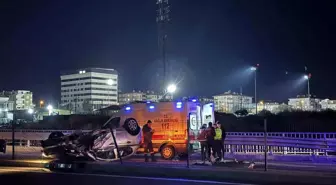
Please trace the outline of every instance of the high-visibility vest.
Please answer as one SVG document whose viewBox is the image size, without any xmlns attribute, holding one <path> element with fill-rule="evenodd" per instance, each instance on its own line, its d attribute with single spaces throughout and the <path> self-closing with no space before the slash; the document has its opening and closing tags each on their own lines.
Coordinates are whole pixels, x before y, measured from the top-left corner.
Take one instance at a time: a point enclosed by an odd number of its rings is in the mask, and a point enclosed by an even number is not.
<svg viewBox="0 0 336 185">
<path fill-rule="evenodd" d="M 217 140 L 221 140 L 222 138 L 222 130 L 220 128 L 216 128 L 215 131 L 215 135 L 214 139 Z"/>
</svg>

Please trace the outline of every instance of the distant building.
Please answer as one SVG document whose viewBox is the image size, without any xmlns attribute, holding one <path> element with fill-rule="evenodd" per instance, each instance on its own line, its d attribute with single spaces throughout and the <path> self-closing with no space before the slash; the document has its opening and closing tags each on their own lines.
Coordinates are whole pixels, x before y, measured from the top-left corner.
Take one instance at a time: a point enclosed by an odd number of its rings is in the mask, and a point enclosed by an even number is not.
<svg viewBox="0 0 336 185">
<path fill-rule="evenodd" d="M 145 101 L 146 99 L 146 94 L 144 92 L 138 91 L 133 90 L 133 92 L 119 93 L 119 100 L 118 100 L 120 105 L 129 103 L 135 101 Z"/>
<path fill-rule="evenodd" d="M 63 107 L 67 107 L 72 112 L 78 113 L 85 112 L 91 112 L 94 110 L 106 107 L 110 105 L 118 105 L 118 75 L 117 71 L 113 69 L 99 68 L 86 68 L 72 71 L 62 72 L 60 77 L 61 79 L 61 103 Z"/>
<path fill-rule="evenodd" d="M 272 113 L 276 113 L 280 110 L 279 109 L 280 104 L 278 102 L 264 101 L 260 101 L 258 104 L 258 108 L 257 106 L 258 112 L 259 112 L 263 110 L 266 110 L 271 112 Z"/>
<path fill-rule="evenodd" d="M 214 101 L 214 99 L 213 98 L 199 97 L 183 97 L 182 100 L 188 100 L 197 102 L 206 103 L 213 103 Z"/>
<path fill-rule="evenodd" d="M 158 94 L 153 91 L 148 91 L 144 92 L 142 91 L 138 91 L 132 90 L 134 91 L 130 92 L 119 93 L 119 103 L 120 105 L 125 104 L 136 101 L 145 101 L 158 102 L 163 99 L 163 95 L 162 94 Z M 172 98 L 172 96 L 170 95 L 166 95 L 166 99 L 171 100 Z"/>
<path fill-rule="evenodd" d="M 325 100 L 321 100 L 320 105 L 321 105 L 321 109 L 324 110 L 328 109 L 335 110 L 336 110 L 336 100 L 323 99 Z"/>
<path fill-rule="evenodd" d="M 321 110 L 321 106 L 320 101 L 322 100 L 315 98 L 303 96 L 299 96 L 296 98 L 290 98 L 288 102 L 288 104 L 291 108 L 295 110 L 310 111 L 317 111 Z"/>
<path fill-rule="evenodd" d="M 8 118 L 8 105 L 9 97 L 1 96 L 0 97 L 0 124 L 10 123 L 9 122 L 11 121 Z"/>
<path fill-rule="evenodd" d="M 0 93 L 1 98 L 2 96 L 2 101 L 0 101 L 2 105 L 0 105 L 0 107 L 2 107 L 9 110 L 9 111 L 16 110 L 27 110 L 31 108 L 34 108 L 33 99 L 33 93 L 29 91 L 25 90 L 16 90 L 14 91 L 4 91 Z M 5 101 L 3 100 L 8 99 Z"/>
<path fill-rule="evenodd" d="M 233 113 L 237 111 L 238 110 L 247 109 L 247 110 L 251 108 L 252 102 L 252 97 L 240 94 L 233 92 L 229 91 L 222 94 L 213 96 L 214 100 L 215 107 L 215 111 L 227 113 Z"/>
</svg>

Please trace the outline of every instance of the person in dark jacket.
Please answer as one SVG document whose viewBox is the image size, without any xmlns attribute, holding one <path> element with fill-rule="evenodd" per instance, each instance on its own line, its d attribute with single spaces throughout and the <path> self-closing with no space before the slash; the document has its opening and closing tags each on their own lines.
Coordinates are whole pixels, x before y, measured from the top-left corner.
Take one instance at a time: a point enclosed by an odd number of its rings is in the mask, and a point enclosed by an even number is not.
<svg viewBox="0 0 336 185">
<path fill-rule="evenodd" d="M 224 143 L 226 136 L 226 131 L 223 124 L 222 124 L 218 122 L 219 125 L 222 131 L 222 146 L 221 144 L 222 157 L 221 162 L 224 162 L 225 148 L 225 143 Z"/>
<path fill-rule="evenodd" d="M 215 154 L 214 141 L 215 134 L 215 130 L 213 126 L 212 127 L 212 122 L 209 122 L 208 127 L 206 130 L 207 132 L 207 136 L 206 138 L 208 146 L 208 155 L 210 163 L 211 161 L 211 153 L 212 151 L 214 155 Z"/>
<path fill-rule="evenodd" d="M 203 163 L 204 163 L 207 158 L 208 160 L 208 155 L 207 157 L 208 152 L 208 148 L 207 139 L 206 141 L 207 135 L 206 124 L 205 125 L 204 123 L 200 129 L 200 135 L 198 137 L 198 141 L 200 142 L 201 146 L 201 159 Z"/>
<path fill-rule="evenodd" d="M 143 133 L 144 141 L 144 148 L 145 158 L 145 162 L 148 162 L 148 153 L 150 153 L 151 157 L 151 159 L 154 163 L 156 160 L 154 154 L 153 146 L 152 142 L 152 138 L 154 131 L 152 128 L 152 124 L 151 120 L 148 120 L 146 124 L 144 125 L 142 129 Z"/>
</svg>

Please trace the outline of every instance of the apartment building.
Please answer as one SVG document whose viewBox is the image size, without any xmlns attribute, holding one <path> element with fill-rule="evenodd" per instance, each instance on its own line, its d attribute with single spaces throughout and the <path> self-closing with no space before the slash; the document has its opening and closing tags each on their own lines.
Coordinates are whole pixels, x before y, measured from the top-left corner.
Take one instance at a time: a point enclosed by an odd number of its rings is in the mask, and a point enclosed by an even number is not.
<svg viewBox="0 0 336 185">
<path fill-rule="evenodd" d="M 110 105 L 118 105 L 118 75 L 117 71 L 113 69 L 101 68 L 86 68 L 70 71 L 66 71 L 61 73 L 61 100 L 62 106 L 68 107 L 73 113 L 90 112 L 94 110 L 106 107 Z"/>
</svg>

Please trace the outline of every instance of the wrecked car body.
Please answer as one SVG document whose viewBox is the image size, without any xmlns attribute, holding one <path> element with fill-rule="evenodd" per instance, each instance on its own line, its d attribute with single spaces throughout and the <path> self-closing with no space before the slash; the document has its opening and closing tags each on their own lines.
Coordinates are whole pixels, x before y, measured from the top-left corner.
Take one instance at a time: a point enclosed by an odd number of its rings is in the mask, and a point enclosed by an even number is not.
<svg viewBox="0 0 336 185">
<path fill-rule="evenodd" d="M 120 123 L 120 118 L 116 117 L 108 120 L 101 129 L 95 130 L 88 132 L 75 132 L 69 135 L 65 135 L 61 132 L 52 132 L 47 140 L 41 141 L 43 156 L 48 157 L 52 156 L 61 159 L 67 158 L 71 157 L 97 161 L 110 161 L 119 160 L 119 154 L 121 158 L 132 156 L 140 146 L 142 138 L 141 137 L 141 129 L 135 119 L 131 118 L 125 120 L 121 126 Z"/>
</svg>

